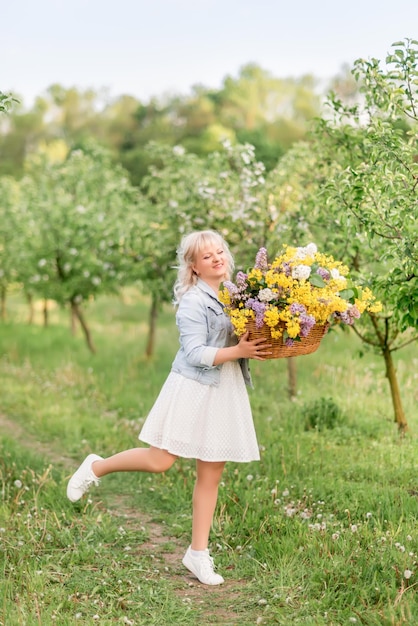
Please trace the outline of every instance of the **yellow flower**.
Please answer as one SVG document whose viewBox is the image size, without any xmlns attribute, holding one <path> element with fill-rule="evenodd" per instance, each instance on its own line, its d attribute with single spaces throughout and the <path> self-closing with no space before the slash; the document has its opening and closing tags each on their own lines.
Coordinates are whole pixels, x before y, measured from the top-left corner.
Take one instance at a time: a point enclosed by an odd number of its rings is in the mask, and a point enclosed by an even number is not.
<svg viewBox="0 0 418 626">
<path fill-rule="evenodd" d="M 248 320 L 256 320 L 258 326 L 263 324 L 269 327 L 272 338 L 282 337 L 296 339 L 307 333 L 313 324 L 322 325 L 329 323 L 352 323 L 357 315 L 350 314 L 353 304 L 361 315 L 364 311 L 377 312 L 383 308 L 368 288 L 352 287 L 359 297 L 346 299 L 339 294 L 344 290 L 349 290 L 352 286 L 348 280 L 349 268 L 331 256 L 318 252 L 315 244 L 309 244 L 305 247 L 295 247 L 284 245 L 282 253 L 277 256 L 271 264 L 251 268 L 246 276 L 242 273 L 239 279 L 239 288 L 233 285 L 228 288 L 228 281 L 220 294 L 220 300 L 225 306 L 225 310 L 230 317 L 237 335 L 242 335 L 245 331 Z M 311 268 L 311 273 L 299 270 L 302 265 Z M 262 256 L 265 260 L 267 256 L 266 250 L 262 248 Z"/>
</svg>

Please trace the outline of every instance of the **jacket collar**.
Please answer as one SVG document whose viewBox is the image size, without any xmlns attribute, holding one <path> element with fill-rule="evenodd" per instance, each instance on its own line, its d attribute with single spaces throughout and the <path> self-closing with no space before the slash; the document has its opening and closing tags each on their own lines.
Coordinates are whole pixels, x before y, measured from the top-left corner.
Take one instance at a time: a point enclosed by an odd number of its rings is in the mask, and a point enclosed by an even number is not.
<svg viewBox="0 0 418 626">
<path fill-rule="evenodd" d="M 217 300 L 219 303 L 218 295 L 213 289 L 213 288 L 209 286 L 206 282 L 199 278 L 198 279 L 196 285 L 199 289 L 203 291 L 213 298 Z"/>
</svg>

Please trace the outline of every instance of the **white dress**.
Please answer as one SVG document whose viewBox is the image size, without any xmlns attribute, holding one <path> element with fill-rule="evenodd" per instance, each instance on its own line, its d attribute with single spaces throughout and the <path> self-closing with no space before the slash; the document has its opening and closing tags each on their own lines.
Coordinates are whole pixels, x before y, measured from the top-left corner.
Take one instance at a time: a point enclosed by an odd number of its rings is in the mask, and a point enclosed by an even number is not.
<svg viewBox="0 0 418 626">
<path fill-rule="evenodd" d="M 239 363 L 233 361 L 224 363 L 221 368 L 219 386 L 212 386 L 187 378 L 177 372 L 171 372 L 164 384 L 158 397 L 147 418 L 139 435 L 141 441 L 181 457 L 198 459 L 206 461 L 223 461 L 246 462 L 260 459 L 259 450 L 247 391 Z"/>
</svg>

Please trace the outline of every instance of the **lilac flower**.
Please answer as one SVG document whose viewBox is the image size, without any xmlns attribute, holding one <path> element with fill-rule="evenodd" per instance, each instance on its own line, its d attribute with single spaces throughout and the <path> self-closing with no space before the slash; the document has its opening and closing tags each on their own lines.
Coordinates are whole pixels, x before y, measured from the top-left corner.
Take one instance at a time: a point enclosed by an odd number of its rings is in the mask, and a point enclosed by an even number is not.
<svg viewBox="0 0 418 626">
<path fill-rule="evenodd" d="M 254 311 L 256 315 L 256 327 L 261 328 L 264 323 L 264 314 L 267 308 L 267 305 L 253 298 L 249 298 L 245 303 L 245 307 Z"/>
<path fill-rule="evenodd" d="M 316 272 L 319 275 L 323 278 L 323 280 L 327 281 L 329 280 L 331 275 L 329 271 L 324 268 L 320 267 L 319 267 Z"/>
<path fill-rule="evenodd" d="M 315 325 L 316 321 L 314 317 L 305 313 L 302 313 L 299 319 L 301 327 L 300 336 L 303 337 L 307 337 L 309 334 L 313 326 Z"/>
<path fill-rule="evenodd" d="M 241 271 L 238 271 L 236 277 L 236 281 L 239 291 L 244 291 L 247 287 L 247 281 L 248 275 Z"/>
<path fill-rule="evenodd" d="M 352 325 L 354 321 L 350 316 L 347 310 L 343 312 L 339 312 L 335 313 L 335 317 L 341 321 L 343 323 L 348 325 Z"/>
<path fill-rule="evenodd" d="M 272 290 L 268 288 L 264 288 L 259 291 L 258 296 L 259 300 L 262 302 L 269 302 L 275 300 L 277 296 Z"/>
<path fill-rule="evenodd" d="M 304 280 L 308 279 L 311 273 L 311 268 L 310 266 L 302 265 L 296 265 L 292 270 L 292 278 L 294 278 L 298 280 Z"/>
<path fill-rule="evenodd" d="M 355 305 L 352 305 L 349 309 L 348 311 L 350 316 L 354 319 L 359 319 L 361 315 L 359 310 L 358 309 Z"/>
<path fill-rule="evenodd" d="M 306 313 L 306 309 L 304 305 L 302 304 L 296 303 L 292 303 L 290 306 L 290 311 L 292 314 L 293 315 L 297 313 Z"/>
<path fill-rule="evenodd" d="M 254 267 L 263 271 L 267 270 L 268 268 L 268 263 L 267 252 L 266 248 L 262 247 L 261 247 L 257 253 Z"/>
<path fill-rule="evenodd" d="M 281 270 L 287 277 L 291 275 L 292 271 L 291 265 L 287 262 L 284 262 L 282 265 Z M 279 272 L 280 274 L 280 269 Z"/>
<path fill-rule="evenodd" d="M 292 347 L 294 344 L 294 340 L 292 338 L 288 337 L 287 337 L 285 341 L 285 346 L 290 347 Z"/>
<path fill-rule="evenodd" d="M 231 281 L 224 281 L 223 285 L 228 291 L 230 297 L 233 298 L 239 294 L 239 290 L 237 286 Z"/>
</svg>

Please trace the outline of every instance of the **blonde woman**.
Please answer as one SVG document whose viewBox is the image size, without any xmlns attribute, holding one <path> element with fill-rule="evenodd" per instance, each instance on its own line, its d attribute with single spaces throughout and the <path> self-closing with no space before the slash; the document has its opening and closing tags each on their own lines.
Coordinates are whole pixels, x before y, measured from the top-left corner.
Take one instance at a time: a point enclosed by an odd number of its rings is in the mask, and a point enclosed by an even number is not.
<svg viewBox="0 0 418 626">
<path fill-rule="evenodd" d="M 179 331 L 180 347 L 174 359 L 171 370 L 139 434 L 139 439 L 150 446 L 130 449 L 106 458 L 91 453 L 71 478 L 67 487 L 67 497 L 74 502 L 79 500 L 92 484 L 98 485 L 101 478 L 110 473 L 127 471 L 164 472 L 170 469 L 178 457 L 196 459 L 197 476 L 193 493 L 193 507 L 191 543 L 182 561 L 185 566 L 202 584 L 217 585 L 224 582 L 223 577 L 214 571 L 214 564 L 208 549 L 209 536 L 218 495 L 218 487 L 226 461 L 247 462 L 259 460 L 259 452 L 246 385 L 251 385 L 248 363 L 249 358 L 264 360 L 270 346 L 261 339 L 249 341 L 247 333 L 237 342 L 230 321 L 218 299 L 218 292 L 221 282 L 230 278 L 233 268 L 233 260 L 227 244 L 219 233 L 208 230 L 189 233 L 184 237 L 178 250 L 178 274 L 174 289 L 174 300 L 177 307 L 176 320 Z"/>
</svg>

